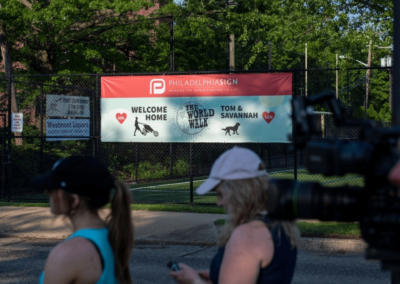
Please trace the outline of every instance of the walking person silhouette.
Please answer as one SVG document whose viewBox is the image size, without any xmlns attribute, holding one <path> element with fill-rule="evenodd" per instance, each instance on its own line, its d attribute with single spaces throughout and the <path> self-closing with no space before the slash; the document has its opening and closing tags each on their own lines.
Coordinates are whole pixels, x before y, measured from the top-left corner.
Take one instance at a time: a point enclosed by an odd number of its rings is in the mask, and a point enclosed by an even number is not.
<svg viewBox="0 0 400 284">
<path fill-rule="evenodd" d="M 135 134 L 138 129 L 140 133 L 142 133 L 140 127 L 139 129 L 139 124 L 143 124 L 139 122 L 138 121 L 138 117 L 136 117 L 135 123 L 135 127 L 134 136 L 137 136 Z"/>
</svg>

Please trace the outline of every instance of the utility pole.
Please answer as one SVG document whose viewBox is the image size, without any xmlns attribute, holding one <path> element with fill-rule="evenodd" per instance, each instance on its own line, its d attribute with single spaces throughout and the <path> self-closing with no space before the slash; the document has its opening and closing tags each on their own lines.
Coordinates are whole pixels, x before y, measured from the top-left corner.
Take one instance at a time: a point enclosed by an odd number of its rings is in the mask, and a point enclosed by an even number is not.
<svg viewBox="0 0 400 284">
<path fill-rule="evenodd" d="M 269 44 L 269 70 L 272 70 L 272 44 L 271 42 L 267 43 Z"/>
<path fill-rule="evenodd" d="M 171 72 L 175 71 L 174 64 L 174 21 L 173 17 L 171 17 L 170 30 L 170 70 Z"/>
<path fill-rule="evenodd" d="M 231 34 L 229 38 L 229 67 L 230 71 L 234 71 L 235 69 L 235 38 L 234 34 Z"/>
<path fill-rule="evenodd" d="M 230 38 L 231 37 L 227 36 L 226 41 L 226 70 L 229 71 L 230 69 Z"/>
<path fill-rule="evenodd" d="M 234 71 L 235 69 L 235 39 L 234 34 L 230 34 L 227 38 L 227 69 L 230 71 Z M 232 5 L 234 5 L 234 0 L 229 0 L 228 3 L 228 7 L 230 7 Z"/>
<path fill-rule="evenodd" d="M 366 88 L 365 105 L 365 119 L 367 119 L 368 98 L 369 94 L 370 73 L 371 62 L 372 52 L 372 44 L 373 40 L 371 38 L 369 45 L 368 59 L 367 66 L 366 83 Z"/>
<path fill-rule="evenodd" d="M 12 77 L 13 77 L 12 62 L 10 52 L 11 54 L 11 48 L 7 38 L 6 28 L 4 24 L 0 18 L 0 51 L 2 56 L 3 62 L 6 78 L 8 77 L 11 79 L 7 80 L 8 87 L 7 85 L 7 90 L 9 90 L 8 99 L 11 100 L 11 106 L 9 110 L 8 123 L 9 127 L 9 131 L 11 131 L 11 113 L 15 113 L 19 112 L 17 99 L 16 94 L 15 83 Z M 23 145 L 23 139 L 17 138 L 16 137 L 15 142 L 16 145 Z M 17 137 L 22 136 L 22 133 L 16 132 L 13 134 Z M 0 4 L 0 10 L 2 7 Z M 6 125 L 3 126 L 6 127 Z"/>
<path fill-rule="evenodd" d="M 388 68 L 389 76 L 389 100 L 390 110 L 393 111 L 392 100 L 393 97 L 392 92 L 392 69 L 390 68 Z M 389 58 L 393 57 L 392 56 L 392 46 L 390 46 L 384 47 L 375 45 L 375 47 L 382 49 L 389 49 Z M 393 65 L 393 60 L 390 61 L 392 61 L 390 65 L 389 64 L 388 58 L 386 57 L 384 64 L 383 66 L 381 62 L 381 67 L 392 67 Z"/>
<path fill-rule="evenodd" d="M 338 65 L 338 54 L 336 54 L 336 99 L 338 99 L 338 69 L 337 71 Z"/>
<path fill-rule="evenodd" d="M 307 98 L 308 86 L 308 79 L 307 75 L 308 71 L 307 72 L 308 67 L 308 63 L 307 50 L 307 42 L 305 45 L 305 71 L 306 69 L 305 74 L 305 95 Z"/>
</svg>

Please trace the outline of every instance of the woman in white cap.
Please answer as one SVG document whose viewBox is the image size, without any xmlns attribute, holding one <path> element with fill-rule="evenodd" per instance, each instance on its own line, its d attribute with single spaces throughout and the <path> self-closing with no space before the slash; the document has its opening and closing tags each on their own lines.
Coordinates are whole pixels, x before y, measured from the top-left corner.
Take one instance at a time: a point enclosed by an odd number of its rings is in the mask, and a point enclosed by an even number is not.
<svg viewBox="0 0 400 284">
<path fill-rule="evenodd" d="M 205 194 L 211 191 L 217 191 L 217 206 L 223 206 L 229 216 L 228 223 L 221 229 L 218 239 L 219 249 L 211 263 L 210 270 L 197 271 L 182 263 L 179 263 L 180 270 L 169 273 L 180 284 L 202 284 L 209 283 L 217 284 L 290 283 L 293 276 L 297 254 L 296 241 L 299 232 L 293 222 L 285 222 L 271 221 L 268 217 L 266 204 L 277 189 L 270 185 L 264 165 L 259 157 L 252 151 L 246 148 L 234 147 L 221 155 L 214 163 L 209 178 L 195 191 L 199 194 Z"/>
<path fill-rule="evenodd" d="M 132 283 L 129 268 L 129 262 L 133 247 L 133 229 L 131 218 L 130 200 L 131 196 L 128 186 L 120 181 L 115 181 L 107 169 L 100 161 L 93 157 L 72 156 L 56 162 L 50 172 L 32 179 L 32 187 L 37 190 L 44 191 L 49 195 L 50 200 L 51 212 L 56 215 L 64 215 L 71 221 L 74 232 L 66 241 L 62 242 L 53 249 L 47 259 L 44 270 L 40 278 L 39 284 L 83 284 L 87 283 L 106 284 Z M 111 202 L 111 213 L 107 221 L 99 217 L 99 209 L 109 202 L 111 191 L 114 187 L 115 192 Z"/>
</svg>

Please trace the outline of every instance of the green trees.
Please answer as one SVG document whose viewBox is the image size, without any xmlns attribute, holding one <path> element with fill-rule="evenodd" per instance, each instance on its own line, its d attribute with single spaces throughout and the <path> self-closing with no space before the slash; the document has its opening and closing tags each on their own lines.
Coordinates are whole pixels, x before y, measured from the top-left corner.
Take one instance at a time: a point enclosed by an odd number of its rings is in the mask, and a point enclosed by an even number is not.
<svg viewBox="0 0 400 284">
<path fill-rule="evenodd" d="M 268 69 L 270 48 L 272 48 L 272 69 L 292 69 L 305 67 L 305 45 L 307 44 L 308 68 L 325 68 L 329 62 L 329 68 L 363 67 L 356 60 L 366 63 L 369 51 L 367 45 L 372 39 L 372 66 L 379 66 L 381 58 L 389 54 L 387 49 L 380 49 L 375 46 L 388 46 L 392 43 L 393 27 L 392 0 L 251 0 L 183 0 L 175 3 L 171 0 L 161 2 L 142 0 L 94 0 L 71 0 L 67 1 L 55 0 L 0 0 L 0 46 L 8 46 L 11 62 L 21 62 L 20 68 L 14 71 L 18 73 L 53 73 L 58 74 L 116 72 L 152 72 L 169 71 L 171 16 L 174 22 L 175 71 L 208 70 L 227 70 L 226 50 L 230 34 L 235 36 L 235 70 Z M 371 82 L 376 90 L 371 89 L 371 110 L 367 111 L 371 118 L 387 119 L 386 113 L 390 113 L 388 102 L 388 73 L 375 77 L 372 73 Z M 339 90 L 347 83 L 346 73 L 339 73 Z M 365 74 L 355 72 L 351 77 L 358 82 Z M 340 54 L 343 58 L 336 61 Z"/>
<path fill-rule="evenodd" d="M 309 67 L 325 67 L 328 61 L 331 67 L 336 66 L 336 54 L 366 61 L 368 50 L 364 47 L 372 38 L 375 45 L 390 45 L 393 32 L 392 16 L 392 0 L 351 1 L 347 0 L 275 0 L 242 0 L 232 1 L 210 0 L 185 0 L 176 4 L 170 0 L 160 3 L 143 0 L 92 1 L 84 0 L 75 1 L 47 0 L 39 1 L 19 0 L 1 1 L 0 18 L 8 44 L 12 49 L 12 62 L 20 61 L 30 73 L 87 73 L 106 72 L 167 71 L 169 67 L 169 44 L 170 16 L 174 20 L 175 54 L 176 70 L 226 70 L 226 48 L 229 35 L 235 35 L 235 64 L 237 69 L 264 69 L 268 68 L 269 42 L 272 46 L 272 68 L 277 69 L 300 68 L 301 55 L 305 53 L 305 44 L 308 43 Z M 340 67 L 357 66 L 356 62 L 341 60 Z M 380 54 L 385 51 L 373 51 Z"/>
<path fill-rule="evenodd" d="M 150 22 L 142 22 L 143 16 L 134 13 L 140 10 L 152 7 L 153 3 L 144 0 L 130 1 L 106 1 L 102 0 L 92 1 L 87 0 L 71 1 L 54 0 L 50 1 L 22 1 L 15 0 L 5 1 L 1 0 L 2 7 L 0 13 L 7 42 L 12 49 L 11 55 L 13 61 L 21 62 L 30 73 L 87 73 L 108 72 L 120 69 L 124 70 L 130 67 L 129 59 L 139 55 L 135 54 L 134 49 L 139 49 L 143 43 L 149 45 L 149 36 Z"/>
</svg>

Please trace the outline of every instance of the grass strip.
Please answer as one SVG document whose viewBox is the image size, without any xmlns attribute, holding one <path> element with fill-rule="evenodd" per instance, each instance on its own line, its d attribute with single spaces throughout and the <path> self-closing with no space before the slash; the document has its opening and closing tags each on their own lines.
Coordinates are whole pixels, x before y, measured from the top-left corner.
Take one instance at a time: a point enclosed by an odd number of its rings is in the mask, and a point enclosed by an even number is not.
<svg viewBox="0 0 400 284">
<path fill-rule="evenodd" d="M 297 225 L 300 231 L 302 237 L 315 237 L 338 238 L 361 238 L 361 234 L 358 223 L 350 223 L 328 222 L 314 222 L 298 221 Z M 225 224 L 226 220 L 224 219 L 219 219 L 215 221 L 216 226 L 221 226 Z"/>
<path fill-rule="evenodd" d="M 30 207 L 50 207 L 50 204 L 48 203 L 40 203 L 16 202 L 0 202 L 0 206 L 13 206 Z"/>
<path fill-rule="evenodd" d="M 200 213 L 225 214 L 225 210 L 219 207 L 209 206 L 191 206 L 187 204 L 131 204 L 131 209 L 134 210 L 157 211 L 183 212 Z M 37 203 L 15 202 L 0 202 L 0 206 L 10 206 L 33 207 L 50 207 L 49 203 Z M 110 208 L 110 204 L 106 204 L 105 208 Z"/>
<path fill-rule="evenodd" d="M 303 237 L 321 237 L 344 238 L 361 238 L 361 234 L 358 223 L 352 223 L 330 222 L 310 222 L 298 221 L 297 225 Z"/>
<path fill-rule="evenodd" d="M 201 213 L 224 214 L 226 213 L 223 208 L 218 207 L 214 206 L 191 206 L 187 204 L 178 205 L 174 204 L 132 204 L 131 206 L 132 210 L 136 210 L 159 211 L 163 211 L 182 212 Z"/>
</svg>

